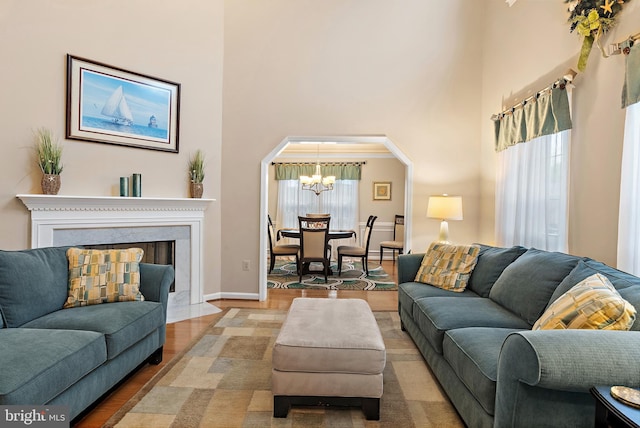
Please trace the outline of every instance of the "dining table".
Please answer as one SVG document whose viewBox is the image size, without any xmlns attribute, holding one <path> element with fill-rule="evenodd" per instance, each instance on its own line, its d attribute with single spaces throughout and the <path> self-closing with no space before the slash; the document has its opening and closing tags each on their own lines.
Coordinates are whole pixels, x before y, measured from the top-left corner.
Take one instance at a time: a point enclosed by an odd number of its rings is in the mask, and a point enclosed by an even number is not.
<svg viewBox="0 0 640 428">
<path fill-rule="evenodd" d="M 352 230 L 329 230 L 328 238 L 329 240 L 336 239 L 347 239 L 352 237 L 356 237 L 356 231 Z M 300 239 L 300 233 L 299 229 L 280 229 L 278 232 L 278 236 L 289 238 Z"/>
</svg>

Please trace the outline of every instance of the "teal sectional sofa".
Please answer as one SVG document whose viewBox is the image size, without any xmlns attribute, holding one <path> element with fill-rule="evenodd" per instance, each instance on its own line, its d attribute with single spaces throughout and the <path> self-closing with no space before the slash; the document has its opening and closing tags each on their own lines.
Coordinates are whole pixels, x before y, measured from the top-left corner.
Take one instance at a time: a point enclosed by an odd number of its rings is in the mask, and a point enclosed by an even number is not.
<svg viewBox="0 0 640 428">
<path fill-rule="evenodd" d="M 67 298 L 68 264 L 65 246 L 18 251 L 0 251 L 0 405 L 63 405 L 69 407 L 69 418 L 74 419 L 137 367 L 146 362 L 157 364 L 162 360 L 162 348 L 165 341 L 166 313 L 169 287 L 175 275 L 171 266 L 140 263 L 140 289 L 145 301 L 116 302 L 62 309 Z"/>
<path fill-rule="evenodd" d="M 595 402 L 589 392 L 590 387 L 596 385 L 624 385 L 640 388 L 640 321 L 636 320 L 629 331 L 583 330 L 532 330 L 532 326 L 550 304 L 576 284 L 595 273 L 606 276 L 624 299 L 640 311 L 640 278 L 620 271 L 592 259 L 520 247 L 502 248 L 481 245 L 478 260 L 464 292 L 456 293 L 413 281 L 422 261 L 423 254 L 400 255 L 398 261 L 398 304 L 402 327 L 410 335 L 465 423 L 470 427 L 590 427 L 594 426 Z"/>
</svg>

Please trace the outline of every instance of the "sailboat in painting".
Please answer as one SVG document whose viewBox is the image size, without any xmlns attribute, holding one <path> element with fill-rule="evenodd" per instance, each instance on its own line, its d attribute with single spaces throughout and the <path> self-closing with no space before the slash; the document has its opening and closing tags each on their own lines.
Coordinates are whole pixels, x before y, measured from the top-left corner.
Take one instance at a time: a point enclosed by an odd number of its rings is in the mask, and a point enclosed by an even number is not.
<svg viewBox="0 0 640 428">
<path fill-rule="evenodd" d="M 120 125 L 131 126 L 133 125 L 133 117 L 125 98 L 122 86 L 119 86 L 111 95 L 105 104 L 101 112 L 105 116 L 111 117 L 113 122 Z"/>
</svg>

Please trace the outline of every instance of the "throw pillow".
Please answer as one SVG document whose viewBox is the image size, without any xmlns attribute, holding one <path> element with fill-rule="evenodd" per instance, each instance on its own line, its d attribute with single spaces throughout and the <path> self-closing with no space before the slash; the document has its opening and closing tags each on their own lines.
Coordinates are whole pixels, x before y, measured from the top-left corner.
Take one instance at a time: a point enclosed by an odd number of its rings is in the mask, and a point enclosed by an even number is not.
<svg viewBox="0 0 640 428">
<path fill-rule="evenodd" d="M 68 296 L 63 308 L 68 308 L 112 302 L 127 301 L 142 301 L 145 297 L 139 292 L 140 283 L 139 264 L 143 255 L 143 250 L 139 248 L 104 250 L 70 248 L 67 252 L 69 264 Z"/>
<path fill-rule="evenodd" d="M 478 255 L 480 250 L 479 246 L 475 245 L 459 245 L 459 246 L 434 242 L 430 246 L 425 255 L 416 276 L 415 281 L 432 285 L 447 290 L 458 292 L 463 292 L 467 284 L 472 271 L 477 262 Z"/>
<path fill-rule="evenodd" d="M 630 303 L 623 299 L 608 279 L 604 275 L 597 273 L 586 278 L 573 287 L 551 304 L 533 326 L 533 330 L 562 329 L 590 329 L 613 330 L 629 330 L 635 321 L 636 310 Z"/>
</svg>

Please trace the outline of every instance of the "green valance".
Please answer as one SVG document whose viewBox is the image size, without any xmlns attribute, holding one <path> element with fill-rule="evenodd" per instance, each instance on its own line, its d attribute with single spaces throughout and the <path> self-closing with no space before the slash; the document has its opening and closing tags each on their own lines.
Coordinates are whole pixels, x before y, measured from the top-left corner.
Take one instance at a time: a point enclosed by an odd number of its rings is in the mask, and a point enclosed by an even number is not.
<svg viewBox="0 0 640 428">
<path fill-rule="evenodd" d="M 323 176 L 335 176 L 337 180 L 361 180 L 361 162 L 350 163 L 321 163 L 321 172 Z M 301 175 L 311 176 L 315 173 L 316 163 L 275 163 L 275 180 L 298 180 Z"/>
<path fill-rule="evenodd" d="M 620 47 L 626 55 L 626 64 L 625 77 L 622 95 L 622 108 L 625 108 L 640 101 L 640 41 L 636 41 L 634 46 L 632 39 L 630 39 L 620 44 Z"/>
<path fill-rule="evenodd" d="M 572 128 L 569 104 L 565 81 L 561 80 L 550 88 L 539 93 L 518 107 L 494 116 L 495 136 L 495 151 L 502 151 L 513 145 L 531 140 L 546 135 L 550 135 Z"/>
</svg>

